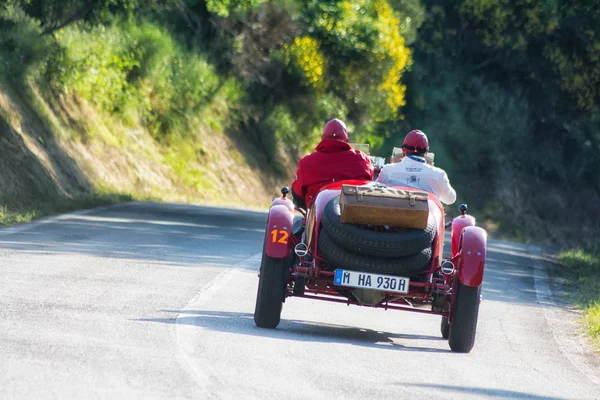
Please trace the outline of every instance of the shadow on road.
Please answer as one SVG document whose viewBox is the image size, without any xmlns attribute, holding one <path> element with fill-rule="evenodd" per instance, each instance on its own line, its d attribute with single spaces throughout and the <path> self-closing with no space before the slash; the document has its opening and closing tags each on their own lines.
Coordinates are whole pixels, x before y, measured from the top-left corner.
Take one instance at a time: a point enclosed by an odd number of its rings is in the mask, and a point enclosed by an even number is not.
<svg viewBox="0 0 600 400">
<path fill-rule="evenodd" d="M 396 384 L 403 387 L 408 386 L 432 389 L 436 389 L 446 391 L 463 393 L 467 395 L 474 395 L 481 396 L 481 398 L 501 398 L 520 399 L 543 400 L 564 400 L 564 398 L 558 397 L 541 396 L 520 392 L 508 390 L 484 388 L 457 386 L 433 384 L 423 384 L 398 382 Z"/>
<path fill-rule="evenodd" d="M 139 319 L 135 321 L 189 325 L 227 333 L 255 336 L 269 337 L 287 340 L 310 342 L 318 342 L 345 343 L 360 346 L 384 349 L 421 352 L 450 353 L 445 340 L 440 336 L 402 334 L 371 330 L 362 328 L 296 320 L 282 320 L 277 329 L 273 330 L 256 327 L 253 320 L 253 314 L 236 312 L 188 310 L 163 310 L 161 311 L 180 315 L 176 318 L 161 318 Z M 427 340 L 433 343 L 434 347 L 423 347 L 400 344 L 396 340 L 408 341 L 412 340 L 419 341 Z"/>
</svg>

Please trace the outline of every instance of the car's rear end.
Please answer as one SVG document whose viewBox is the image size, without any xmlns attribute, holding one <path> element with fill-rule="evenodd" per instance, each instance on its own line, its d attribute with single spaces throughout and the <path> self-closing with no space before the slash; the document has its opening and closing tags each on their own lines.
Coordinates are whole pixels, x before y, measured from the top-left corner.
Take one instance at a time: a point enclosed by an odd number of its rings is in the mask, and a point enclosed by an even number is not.
<svg viewBox="0 0 600 400">
<path fill-rule="evenodd" d="M 449 259 L 443 260 L 444 230 L 444 212 L 442 204 L 432 195 L 428 195 L 428 215 L 423 228 L 400 228 L 383 225 L 342 223 L 340 192 L 343 184 L 359 186 L 371 184 L 367 181 L 345 181 L 325 186 L 319 194 L 305 217 L 306 225 L 301 234 L 291 234 L 284 246 L 278 232 L 292 226 L 293 211 L 287 202 L 275 201 L 271 209 L 261 272 L 261 281 L 267 280 L 280 288 L 272 292 L 268 301 L 262 296 L 260 283 L 255 320 L 260 327 L 275 327 L 279 321 L 281 306 L 286 297 L 302 297 L 341 303 L 442 315 L 442 335 L 449 340 L 452 351 L 468 352 L 473 347 L 485 257 L 485 231 L 474 226 L 475 220 L 467 215 L 455 218 L 452 229 L 452 253 Z M 269 309 L 273 316 L 267 323 L 260 323 L 259 300 Z M 396 187 L 405 191 L 419 191 L 404 187 Z M 268 302 L 278 302 L 277 307 Z M 268 276 L 262 275 L 270 270 Z"/>
<path fill-rule="evenodd" d="M 295 272 L 293 293 L 303 293 L 300 287 L 305 281 L 303 295 L 345 303 L 387 308 L 406 308 L 412 311 L 428 312 L 422 308 L 414 307 L 431 301 L 432 294 L 424 290 L 433 275 L 439 268 L 443 243 L 443 208 L 437 199 L 431 195 L 428 202 L 430 211 L 425 229 L 396 228 L 388 226 L 363 224 L 359 225 L 342 223 L 340 200 L 340 190 L 343 183 L 328 185 L 319 195 L 310 213 L 305 240 L 310 251 L 307 256 L 299 258 L 299 268 Z M 415 189 L 400 188 L 409 191 Z"/>
</svg>

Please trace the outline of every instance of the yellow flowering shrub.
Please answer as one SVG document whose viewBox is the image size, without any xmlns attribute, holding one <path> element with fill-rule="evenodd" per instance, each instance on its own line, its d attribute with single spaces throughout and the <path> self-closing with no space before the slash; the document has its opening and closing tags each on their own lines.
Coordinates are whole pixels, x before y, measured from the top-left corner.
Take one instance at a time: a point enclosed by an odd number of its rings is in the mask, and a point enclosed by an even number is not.
<svg viewBox="0 0 600 400">
<path fill-rule="evenodd" d="M 399 108 L 405 105 L 405 96 L 406 86 L 400 83 L 400 78 L 403 72 L 412 64 L 411 53 L 409 48 L 405 46 L 405 40 L 400 34 L 400 21 L 386 0 L 376 0 L 373 5 L 377 11 L 378 17 L 380 34 L 379 37 L 381 47 L 386 55 L 392 60 L 391 66 L 388 71 L 384 74 L 383 81 L 378 88 L 384 95 L 386 100 L 387 105 L 393 116 L 397 117 Z"/>
<path fill-rule="evenodd" d="M 412 65 L 411 51 L 407 46 L 401 32 L 411 25 L 411 18 L 404 18 L 385 0 L 348 0 L 336 2 L 320 2 L 314 0 L 312 4 L 313 13 L 311 18 L 319 38 L 323 40 L 331 58 L 327 72 L 336 84 L 334 89 L 344 93 L 345 97 L 356 104 L 360 104 L 364 110 L 377 120 L 397 118 L 399 108 L 405 105 L 405 96 L 406 88 L 401 81 L 402 73 Z"/>
<path fill-rule="evenodd" d="M 284 46 L 287 64 L 292 65 L 302 71 L 304 80 L 307 85 L 315 89 L 319 90 L 323 89 L 324 85 L 323 77 L 324 73 L 324 61 L 323 56 L 319 48 L 319 44 L 316 39 L 306 36 L 295 38 L 293 44 Z"/>
</svg>

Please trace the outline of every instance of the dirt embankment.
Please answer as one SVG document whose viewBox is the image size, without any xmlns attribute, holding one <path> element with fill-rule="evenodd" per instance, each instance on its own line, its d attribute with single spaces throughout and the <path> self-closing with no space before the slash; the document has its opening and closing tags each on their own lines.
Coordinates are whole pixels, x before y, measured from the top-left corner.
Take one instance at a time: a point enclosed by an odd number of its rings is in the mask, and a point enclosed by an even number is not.
<svg viewBox="0 0 600 400">
<path fill-rule="evenodd" d="M 119 193 L 142 199 L 266 208 L 281 185 L 289 184 L 293 171 L 292 160 L 284 160 L 286 173 L 277 175 L 268 164 L 264 156 L 252 143 L 240 135 L 217 132 L 199 124 L 196 132 L 192 132 L 189 138 L 175 140 L 168 144 L 159 144 L 141 125 L 127 124 L 108 115 L 100 114 L 87 104 L 72 98 L 48 96 L 32 85 L 21 91 L 0 83 L 0 203 L 2 210 L 25 211 L 42 203 L 68 200 L 97 193 Z"/>
</svg>

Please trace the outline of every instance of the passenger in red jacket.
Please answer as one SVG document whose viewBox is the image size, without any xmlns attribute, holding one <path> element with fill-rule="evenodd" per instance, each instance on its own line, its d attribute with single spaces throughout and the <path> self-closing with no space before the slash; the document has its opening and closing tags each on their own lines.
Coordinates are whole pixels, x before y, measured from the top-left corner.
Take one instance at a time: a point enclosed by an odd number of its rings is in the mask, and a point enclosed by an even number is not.
<svg viewBox="0 0 600 400">
<path fill-rule="evenodd" d="M 313 153 L 307 155 L 300 160 L 295 180 L 292 185 L 292 194 L 296 205 L 301 208 L 308 209 L 321 187 L 332 182 L 351 179 L 373 180 L 374 168 L 367 155 L 360 151 L 352 148 L 348 143 L 347 128 L 343 121 L 334 118 L 325 125 L 322 135 L 322 139 Z"/>
</svg>

